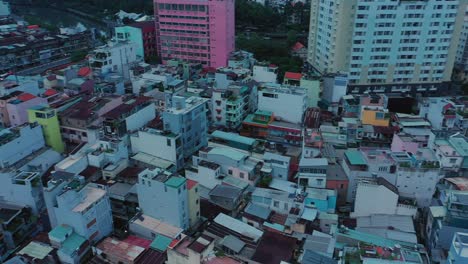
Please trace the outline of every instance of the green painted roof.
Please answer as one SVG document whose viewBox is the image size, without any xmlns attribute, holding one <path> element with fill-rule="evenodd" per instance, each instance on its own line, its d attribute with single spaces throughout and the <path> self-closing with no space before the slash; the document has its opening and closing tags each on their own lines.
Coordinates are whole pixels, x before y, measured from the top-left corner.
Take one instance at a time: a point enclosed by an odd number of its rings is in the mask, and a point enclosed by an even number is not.
<svg viewBox="0 0 468 264">
<path fill-rule="evenodd" d="M 353 165 L 367 165 L 367 162 L 361 152 L 357 150 L 349 150 L 345 152 L 345 154 L 352 166 Z"/>
<path fill-rule="evenodd" d="M 254 144 L 256 140 L 248 137 L 240 136 L 239 134 L 231 133 L 226 132 L 217 130 L 218 131 L 215 131 L 211 134 L 213 137 L 220 138 L 224 140 L 237 142 L 243 144 L 249 145 L 253 145 Z"/>
<path fill-rule="evenodd" d="M 276 230 L 283 232 L 285 229 L 285 227 L 279 224 L 275 223 L 264 222 L 263 225 Z"/>
<path fill-rule="evenodd" d="M 72 233 L 65 241 L 60 249 L 60 250 L 68 255 L 70 255 L 72 254 L 79 249 L 82 244 L 86 242 L 86 239 L 83 237 L 75 233 Z"/>
<path fill-rule="evenodd" d="M 165 182 L 165 185 L 170 186 L 168 187 L 178 188 L 183 185 L 186 181 L 186 179 L 181 177 L 174 177 L 174 176 L 170 178 Z"/>
<path fill-rule="evenodd" d="M 453 137 L 448 140 L 455 149 L 461 156 L 468 156 L 468 144 L 464 138 L 458 137 Z"/>
<path fill-rule="evenodd" d="M 70 233 L 74 230 L 71 227 L 62 225 L 59 225 L 56 227 L 48 233 L 50 237 L 60 241 L 64 241 L 69 233 Z"/>
<path fill-rule="evenodd" d="M 230 148 L 223 148 L 217 147 L 208 152 L 210 153 L 208 154 L 221 155 L 226 156 L 234 160 L 238 161 L 243 160 L 246 156 L 247 155 L 243 153 Z"/>
<path fill-rule="evenodd" d="M 162 235 L 157 235 L 150 245 L 151 248 L 162 252 L 166 251 L 167 248 L 172 241 L 172 239 Z"/>
<path fill-rule="evenodd" d="M 344 230 L 339 230 L 339 236 L 347 237 L 352 239 L 355 240 L 360 241 L 377 246 L 384 247 L 393 247 L 397 244 L 409 247 L 414 247 L 415 244 L 413 243 L 406 242 L 389 239 L 376 235 L 370 234 L 371 233 L 362 232 L 351 229 L 348 229 Z"/>
</svg>

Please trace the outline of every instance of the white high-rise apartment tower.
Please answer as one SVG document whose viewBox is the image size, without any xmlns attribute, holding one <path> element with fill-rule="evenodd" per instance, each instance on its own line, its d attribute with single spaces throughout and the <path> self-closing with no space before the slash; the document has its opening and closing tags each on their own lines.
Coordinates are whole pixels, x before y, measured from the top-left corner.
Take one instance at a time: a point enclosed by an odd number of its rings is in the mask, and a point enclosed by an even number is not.
<svg viewBox="0 0 468 264">
<path fill-rule="evenodd" d="M 319 71 L 323 73 L 332 73 L 343 72 L 348 73 L 351 88 L 362 86 L 372 87 L 373 91 L 384 92 L 384 86 L 403 87 L 407 85 L 420 85 L 417 87 L 435 87 L 450 80 L 462 29 L 464 16 L 468 0 L 311 0 L 311 15 L 309 37 L 309 48 L 308 61 Z"/>
</svg>

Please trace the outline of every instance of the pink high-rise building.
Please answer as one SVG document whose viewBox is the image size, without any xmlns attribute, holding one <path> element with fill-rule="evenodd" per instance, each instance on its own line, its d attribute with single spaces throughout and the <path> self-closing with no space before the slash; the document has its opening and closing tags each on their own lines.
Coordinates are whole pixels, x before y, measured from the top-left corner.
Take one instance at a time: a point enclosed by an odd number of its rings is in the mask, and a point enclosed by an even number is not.
<svg viewBox="0 0 468 264">
<path fill-rule="evenodd" d="M 205 66 L 216 67 L 226 66 L 228 58 L 230 52 L 235 50 L 235 7 L 234 0 L 154 0 L 155 13 L 156 33 L 157 51 L 163 62 L 172 59 L 179 59 L 185 61 L 197 63 L 201 63 Z"/>
</svg>

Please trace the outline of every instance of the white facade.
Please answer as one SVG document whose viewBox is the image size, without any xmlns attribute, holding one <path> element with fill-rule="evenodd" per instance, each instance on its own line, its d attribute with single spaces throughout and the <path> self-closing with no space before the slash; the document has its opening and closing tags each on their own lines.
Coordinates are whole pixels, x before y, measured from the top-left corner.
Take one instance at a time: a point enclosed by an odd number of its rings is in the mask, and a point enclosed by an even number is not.
<svg viewBox="0 0 468 264">
<path fill-rule="evenodd" d="M 180 155 L 182 147 L 180 136 L 149 128 L 143 131 L 139 131 L 136 133 L 130 136 L 131 146 L 133 154 L 134 153 L 142 152 L 168 161 L 174 164 L 178 168 L 183 165 L 183 155 Z"/>
<path fill-rule="evenodd" d="M 113 228 L 112 212 L 111 210 L 110 201 L 104 186 L 95 184 L 89 184 L 81 188 L 81 184 L 75 180 L 66 184 L 61 191 L 55 196 L 55 200 L 52 198 L 48 208 L 49 213 L 52 209 L 54 214 L 49 214 L 49 217 L 55 217 L 55 219 L 51 219 L 51 224 L 55 223 L 58 225 L 67 225 L 72 227 L 76 233 L 94 242 L 98 241 L 102 238 L 107 236 L 112 232 Z"/>
<path fill-rule="evenodd" d="M 298 183 L 299 186 L 304 186 L 314 188 L 324 189 L 326 186 L 326 182 L 327 170 L 328 162 L 326 158 L 302 158 L 299 164 Z"/>
<path fill-rule="evenodd" d="M 206 113 L 208 108 L 208 99 L 193 96 L 187 99 L 187 98 L 179 96 L 173 96 L 172 99 L 171 105 L 166 104 L 166 108 L 163 114 L 164 130 L 169 131 L 175 134 L 180 134 L 182 141 L 184 158 L 188 158 L 195 152 L 207 144 L 207 138 L 208 122 Z"/>
<path fill-rule="evenodd" d="M 146 125 L 149 121 L 153 120 L 156 116 L 156 112 L 154 103 L 152 103 L 147 106 L 141 109 L 137 112 L 131 115 L 126 118 L 125 119 L 127 131 L 134 131 Z"/>
<path fill-rule="evenodd" d="M 348 79 L 346 75 L 329 75 L 323 77 L 323 98 L 332 104 L 336 104 L 339 103 L 343 96 L 347 95 L 347 89 Z"/>
<path fill-rule="evenodd" d="M 137 187 L 138 193 L 139 205 L 143 212 L 147 215 L 183 229 L 188 229 L 189 227 L 188 197 L 186 179 L 181 177 L 173 176 L 172 177 L 170 172 L 164 171 L 157 168 L 153 170 L 146 169 L 138 175 L 138 182 Z"/>
<path fill-rule="evenodd" d="M 432 198 L 436 188 L 436 185 L 443 176 L 438 168 L 436 169 L 425 169 L 403 168 L 399 167 L 397 173 L 398 175 L 396 185 L 398 189 L 400 195 L 407 198 L 412 198 L 416 200 L 418 207 L 425 207 L 430 206 Z"/>
<path fill-rule="evenodd" d="M 299 124 L 302 124 L 303 116 L 307 106 L 307 96 L 303 88 L 279 86 L 275 88 L 271 87 L 259 89 L 258 96 L 258 110 L 273 112 L 276 119 L 287 122 Z"/>
<path fill-rule="evenodd" d="M 2 168 L 7 167 L 25 158 L 25 157 L 42 148 L 45 146 L 45 142 L 41 126 L 37 125 L 31 125 L 27 124 L 16 128 L 6 129 L 0 131 L 0 137 L 5 139 L 0 144 L 0 167 Z M 7 138 L 11 138 L 8 141 Z"/>
<path fill-rule="evenodd" d="M 49 149 L 41 149 L 38 153 L 27 156 L 25 160 L 29 158 L 29 161 L 20 166 L 11 167 L 4 171 L 0 172 L 0 195 L 4 201 L 21 206 L 29 206 L 34 214 L 40 213 L 45 207 L 43 196 L 41 177 L 51 166 L 62 159 L 62 156 L 58 153 Z"/>
<path fill-rule="evenodd" d="M 253 79 L 258 82 L 272 83 L 276 83 L 277 81 L 277 73 L 278 69 L 276 66 L 272 66 L 254 65 L 253 68 Z"/>
<path fill-rule="evenodd" d="M 450 81 L 460 34 L 462 30 L 464 14 L 467 2 L 463 0 L 396 1 L 392 0 L 373 1 L 361 0 L 312 0 L 311 7 L 311 18 L 309 34 L 309 52 L 308 61 L 322 72 L 349 72 L 350 82 L 354 84 L 387 83 L 416 83 Z"/>
<path fill-rule="evenodd" d="M 137 56 L 138 44 L 131 42 L 111 42 L 106 45 L 102 47 L 97 48 L 93 53 L 89 59 L 90 66 L 99 73 L 105 75 L 113 72 L 121 74 L 126 79 L 130 78 L 130 66 L 138 62 L 140 60 Z"/>
<path fill-rule="evenodd" d="M 359 183 L 357 189 L 353 213 L 351 213 L 351 218 L 369 216 L 375 214 L 400 215 L 409 215 L 414 216 L 417 211 L 416 207 L 398 204 L 398 194 L 389 189 L 385 186 L 371 183 Z"/>
</svg>

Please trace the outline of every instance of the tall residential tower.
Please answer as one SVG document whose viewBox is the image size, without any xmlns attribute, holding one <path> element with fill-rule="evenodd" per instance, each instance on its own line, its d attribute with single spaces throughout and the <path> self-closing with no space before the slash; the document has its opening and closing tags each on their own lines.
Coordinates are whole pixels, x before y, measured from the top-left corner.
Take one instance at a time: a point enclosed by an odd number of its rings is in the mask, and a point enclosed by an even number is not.
<svg viewBox="0 0 468 264">
<path fill-rule="evenodd" d="M 177 59 L 194 63 L 200 63 L 205 66 L 216 67 L 226 66 L 230 52 L 235 50 L 235 9 L 234 0 L 154 0 L 157 50 L 159 55 L 163 62 L 172 59 Z"/>
<path fill-rule="evenodd" d="M 309 48 L 308 61 L 319 71 L 323 73 L 331 73 L 344 72 L 348 73 L 351 88 L 358 86 L 374 86 L 420 84 L 433 87 L 450 80 L 455 60 L 456 52 L 460 38 L 467 0 L 417 0 L 413 1 L 393 0 L 312 0 L 309 39 Z M 381 88 L 376 88 L 378 93 Z"/>
</svg>

